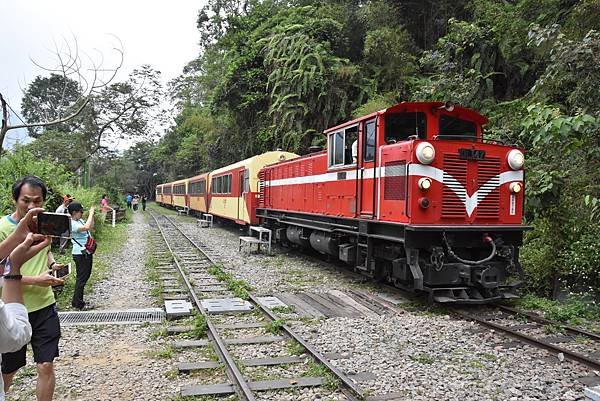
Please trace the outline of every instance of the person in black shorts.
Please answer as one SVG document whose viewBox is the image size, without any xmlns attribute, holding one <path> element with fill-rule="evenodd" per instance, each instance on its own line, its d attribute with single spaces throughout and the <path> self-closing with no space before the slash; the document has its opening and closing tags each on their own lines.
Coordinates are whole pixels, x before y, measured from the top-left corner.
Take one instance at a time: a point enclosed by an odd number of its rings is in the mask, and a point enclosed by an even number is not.
<svg viewBox="0 0 600 401">
<path fill-rule="evenodd" d="M 59 354 L 58 344 L 61 333 L 55 298 L 52 290 L 52 286 L 65 284 L 63 280 L 55 277 L 51 273 L 53 269 L 64 267 L 55 261 L 49 244 L 41 250 L 28 261 L 22 265 L 20 271 L 24 304 L 28 313 L 28 318 L 32 328 L 31 344 L 37 369 L 37 385 L 36 392 L 38 401 L 52 401 L 55 385 L 54 360 Z M 16 230 L 19 223 L 27 214 L 29 210 L 41 207 L 44 203 L 47 193 L 46 185 L 37 177 L 27 176 L 16 182 L 11 189 L 16 208 L 14 212 L 0 219 L 0 241 L 4 241 Z M 26 365 L 26 346 L 15 352 L 2 354 L 1 367 L 5 393 L 10 388 L 15 374 L 22 367 Z"/>
</svg>

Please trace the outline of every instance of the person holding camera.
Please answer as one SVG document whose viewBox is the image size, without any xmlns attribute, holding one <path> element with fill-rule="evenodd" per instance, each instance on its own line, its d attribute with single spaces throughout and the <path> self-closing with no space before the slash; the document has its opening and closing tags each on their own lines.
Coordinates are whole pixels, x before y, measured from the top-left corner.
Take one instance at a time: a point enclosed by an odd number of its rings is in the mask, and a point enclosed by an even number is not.
<svg viewBox="0 0 600 401">
<path fill-rule="evenodd" d="M 90 207 L 87 221 L 82 220 L 84 209 L 80 203 L 74 202 L 68 206 L 68 210 L 71 215 L 71 228 L 72 254 L 76 267 L 76 279 L 75 288 L 72 300 L 72 306 L 77 309 L 81 310 L 85 307 L 84 296 L 84 288 L 91 275 L 93 260 L 93 255 L 86 251 L 85 245 L 90 235 L 90 230 L 93 228 L 95 207 Z"/>
<path fill-rule="evenodd" d="M 63 266 L 56 263 L 50 248 L 50 241 L 45 239 L 36 246 L 30 246 L 30 259 L 20 266 L 20 273 L 24 304 L 28 313 L 28 320 L 32 328 L 31 343 L 35 362 L 37 366 L 37 401 L 52 401 L 55 385 L 54 360 L 59 354 L 60 323 L 51 286 L 64 284 L 63 280 L 51 275 L 52 269 Z M 12 186 L 12 197 L 17 209 L 11 214 L 0 219 L 0 257 L 17 248 L 25 239 L 35 222 L 34 217 L 40 214 L 47 195 L 47 189 L 43 181 L 34 176 L 25 176 Z M 26 365 L 26 345 L 15 352 L 3 353 L 1 364 L 5 393 L 10 388 L 15 374 L 22 367 Z"/>
</svg>

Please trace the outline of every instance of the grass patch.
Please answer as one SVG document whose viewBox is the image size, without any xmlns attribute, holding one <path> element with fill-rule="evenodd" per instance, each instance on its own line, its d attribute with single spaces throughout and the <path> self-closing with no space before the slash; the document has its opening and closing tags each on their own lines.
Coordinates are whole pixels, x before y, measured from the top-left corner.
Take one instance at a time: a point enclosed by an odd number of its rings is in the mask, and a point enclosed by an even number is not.
<svg viewBox="0 0 600 401">
<path fill-rule="evenodd" d="M 193 328 L 190 333 L 193 338 L 199 339 L 205 337 L 207 332 L 208 326 L 206 317 L 200 313 L 194 310 L 194 317 Z"/>
<path fill-rule="evenodd" d="M 281 334 L 283 325 L 286 323 L 283 319 L 278 319 L 268 324 L 265 330 L 270 333 L 276 335 Z"/>
<path fill-rule="evenodd" d="M 582 320 L 600 321 L 600 307 L 594 302 L 585 301 L 582 297 L 571 297 L 566 302 L 562 303 L 558 301 L 540 297 L 529 294 L 519 300 L 519 306 L 526 309 L 531 309 L 541 311 L 546 318 L 562 323 L 580 324 Z"/>
<path fill-rule="evenodd" d="M 411 355 L 410 358 L 414 361 L 423 364 L 433 364 L 435 361 L 434 357 L 426 353 L 417 353 L 419 354 Z"/>
<path fill-rule="evenodd" d="M 214 276 L 219 280 L 227 283 L 227 288 L 232 291 L 235 296 L 246 300 L 250 298 L 250 291 L 252 291 L 252 287 L 244 280 L 239 280 L 235 279 L 232 275 L 224 271 L 223 271 L 221 267 L 217 265 L 212 265 L 208 270 L 209 273 Z"/>
<path fill-rule="evenodd" d="M 166 338 L 168 335 L 168 331 L 167 327 L 163 327 L 161 328 L 156 330 L 151 333 L 149 337 L 150 339 L 155 340 L 161 338 Z"/>
<path fill-rule="evenodd" d="M 152 355 L 154 358 L 161 359 L 170 359 L 173 357 L 174 353 L 174 349 L 169 344 L 162 349 L 158 351 L 153 352 Z"/>
<path fill-rule="evenodd" d="M 284 307 L 282 306 L 275 307 L 271 309 L 273 311 L 271 312 L 282 314 L 290 314 L 295 313 L 295 305 L 289 305 Z"/>
<path fill-rule="evenodd" d="M 295 341 L 292 341 L 288 343 L 287 347 L 286 347 L 288 352 L 292 355 L 300 356 L 306 352 L 305 348 L 299 343 Z"/>
<path fill-rule="evenodd" d="M 311 362 L 308 369 L 304 375 L 306 377 L 322 377 L 325 379 L 323 387 L 329 390 L 333 391 L 337 389 L 339 384 L 337 379 L 329 369 L 324 365 L 320 363 L 315 362 Z"/>
</svg>

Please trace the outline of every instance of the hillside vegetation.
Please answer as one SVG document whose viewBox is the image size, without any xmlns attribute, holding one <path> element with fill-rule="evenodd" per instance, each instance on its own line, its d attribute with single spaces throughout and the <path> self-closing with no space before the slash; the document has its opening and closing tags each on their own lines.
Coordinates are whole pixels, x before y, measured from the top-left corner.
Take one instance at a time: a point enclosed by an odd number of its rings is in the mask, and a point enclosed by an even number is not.
<svg viewBox="0 0 600 401">
<path fill-rule="evenodd" d="M 577 291 L 591 291 L 600 285 L 600 178 L 599 147 L 600 89 L 600 1 L 534 0 L 499 1 L 474 0 L 432 1 L 355 0 L 295 1 L 211 1 L 197 18 L 203 53 L 185 67 L 185 72 L 170 88 L 180 107 L 176 125 L 160 142 L 152 157 L 167 179 L 192 175 L 275 147 L 302 153 L 312 144 L 323 144 L 322 130 L 348 119 L 405 100 L 451 100 L 480 111 L 491 119 L 485 135 L 524 147 L 527 152 L 527 223 L 535 225 L 521 254 L 531 290 L 550 296 L 565 284 Z"/>
</svg>

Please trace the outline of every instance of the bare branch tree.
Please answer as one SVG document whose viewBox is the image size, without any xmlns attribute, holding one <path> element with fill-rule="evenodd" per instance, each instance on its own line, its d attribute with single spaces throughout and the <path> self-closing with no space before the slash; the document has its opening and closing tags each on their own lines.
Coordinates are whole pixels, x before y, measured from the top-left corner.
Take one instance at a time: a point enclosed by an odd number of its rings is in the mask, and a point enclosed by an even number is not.
<svg viewBox="0 0 600 401">
<path fill-rule="evenodd" d="M 117 53 L 119 60 L 116 66 L 107 69 L 103 68 L 103 54 L 99 52 L 101 61 L 97 62 L 89 56 L 85 55 L 90 68 L 86 68 L 81 58 L 77 39 L 73 36 L 73 47 L 65 38 L 63 44 L 60 48 L 55 42 L 54 53 L 58 61 L 54 67 L 46 67 L 31 59 L 33 64 L 45 71 L 62 76 L 64 84 L 61 97 L 56 106 L 58 115 L 52 119 L 45 115 L 42 121 L 25 122 L 15 125 L 10 125 L 9 118 L 9 106 L 0 92 L 0 106 L 2 110 L 2 119 L 0 129 L 0 157 L 4 148 L 4 141 L 8 131 L 23 128 L 45 127 L 65 123 L 77 117 L 89 103 L 92 97 L 110 84 L 123 64 L 123 47 L 121 41 L 115 37 L 119 42 L 119 46 L 111 49 Z M 81 90 L 78 98 L 67 104 L 67 83 L 73 79 L 78 82 Z M 77 108 L 65 116 L 61 115 L 64 111 L 74 107 Z"/>
</svg>

